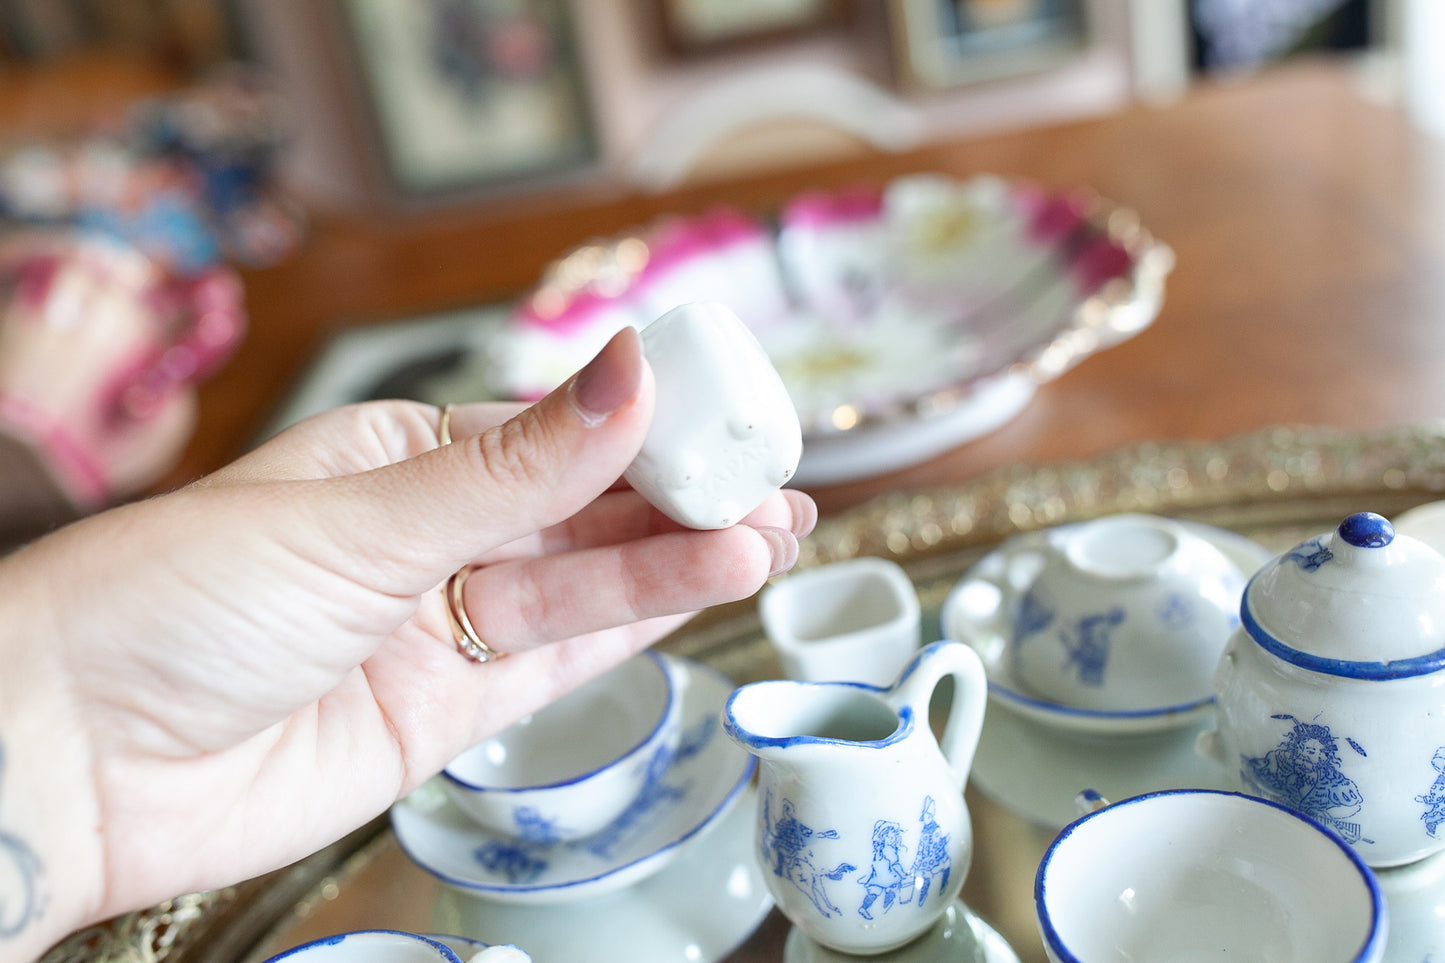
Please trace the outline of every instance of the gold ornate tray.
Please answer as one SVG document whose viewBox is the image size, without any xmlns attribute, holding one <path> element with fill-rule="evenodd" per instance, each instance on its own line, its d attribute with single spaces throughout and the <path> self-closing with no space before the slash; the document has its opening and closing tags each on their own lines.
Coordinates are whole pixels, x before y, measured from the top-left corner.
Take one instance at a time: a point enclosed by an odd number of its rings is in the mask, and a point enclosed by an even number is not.
<svg viewBox="0 0 1445 963">
<path fill-rule="evenodd" d="M 1187 518 L 1235 530 L 1278 552 L 1331 527 L 1351 511 L 1370 510 L 1389 516 L 1445 495 L 1445 423 L 1354 433 L 1304 428 L 1279 428 L 1219 442 L 1147 442 L 1087 462 L 1009 468 L 958 486 L 885 496 L 828 520 L 804 543 L 800 568 L 867 554 L 899 560 L 915 581 L 926 613 L 934 618 L 947 590 L 967 567 L 1003 539 L 1019 532 L 1120 511 L 1142 511 Z M 253 962 L 307 939 L 366 926 L 429 930 L 441 884 L 406 862 L 384 817 L 291 867 L 228 889 L 186 896 L 75 934 L 45 955 L 46 963 L 69 961 Z M 1034 869 L 1054 830 L 1026 822 L 971 786 L 968 793 L 977 846 L 963 895 L 969 906 L 1002 933 L 1025 963 L 1044 960 L 1033 925 L 1032 886 Z M 741 683 L 781 674 L 756 618 L 755 605 L 750 601 L 708 611 L 662 644 L 667 650 L 712 664 Z M 788 924 L 775 911 L 727 961 L 749 963 L 780 960 Z"/>
</svg>

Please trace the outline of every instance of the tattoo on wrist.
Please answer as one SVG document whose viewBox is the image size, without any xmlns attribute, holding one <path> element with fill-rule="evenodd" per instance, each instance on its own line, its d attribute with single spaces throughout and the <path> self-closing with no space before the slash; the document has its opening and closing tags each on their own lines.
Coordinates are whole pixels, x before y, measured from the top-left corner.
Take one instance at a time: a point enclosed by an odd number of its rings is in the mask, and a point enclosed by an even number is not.
<svg viewBox="0 0 1445 963">
<path fill-rule="evenodd" d="M 16 936 L 41 915 L 44 905 L 44 897 L 41 890 L 42 866 L 36 854 L 22 838 L 6 829 L 3 818 L 0 818 L 0 940 Z M 5 759 L 3 743 L 0 743 L 0 804 L 3 800 Z"/>
</svg>

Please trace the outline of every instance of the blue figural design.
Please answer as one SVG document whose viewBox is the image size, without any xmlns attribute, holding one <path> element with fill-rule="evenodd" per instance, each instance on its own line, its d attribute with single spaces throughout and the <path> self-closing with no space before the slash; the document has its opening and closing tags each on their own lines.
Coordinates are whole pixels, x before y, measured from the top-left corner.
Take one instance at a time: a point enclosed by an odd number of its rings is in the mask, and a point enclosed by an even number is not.
<svg viewBox="0 0 1445 963">
<path fill-rule="evenodd" d="M 874 823 L 869 842 L 871 855 L 862 874 L 854 878 L 863 890 L 856 913 L 866 920 L 875 920 L 875 913 L 887 913 L 897 906 L 911 903 L 921 908 L 928 898 L 934 879 L 939 878 L 938 892 L 946 892 L 950 873 L 949 834 L 941 832 L 935 817 L 936 804 L 932 796 L 925 796 L 920 808 L 917 844 L 910 866 L 904 865 L 908 851 L 903 826 L 897 821 L 878 818 Z M 845 850 L 853 848 L 854 840 L 842 840 L 836 830 L 817 830 L 798 821 L 792 800 L 782 799 L 778 818 L 774 821 L 771 791 L 765 797 L 762 809 L 763 824 L 760 845 L 766 867 L 804 893 L 824 918 L 844 915 L 829 893 L 826 881 L 839 882 L 858 867 L 844 860 L 831 868 L 817 866 L 813 842 L 821 840 L 836 840 L 845 844 Z"/>
<path fill-rule="evenodd" d="M 691 787 L 689 783 L 670 784 L 666 777 L 678 763 L 699 753 L 711 742 L 718 730 L 718 719 L 708 716 L 683 733 L 676 750 L 658 749 L 649 760 L 644 787 L 638 797 L 610 824 L 591 836 L 566 843 L 568 849 L 581 849 L 600 859 L 608 859 L 647 828 L 646 816 L 667 805 L 681 804 Z M 514 838 L 489 840 L 473 850 L 473 857 L 479 865 L 514 885 L 530 883 L 549 868 L 550 852 L 558 842 L 555 825 L 528 807 L 517 807 L 512 815 L 518 832 Z"/>
<path fill-rule="evenodd" d="M 1428 834 L 1432 837 L 1437 837 L 1437 831 L 1442 822 L 1445 822 L 1445 745 L 1436 749 L 1430 763 L 1437 773 L 1428 791 L 1415 797 L 1415 801 L 1424 804 L 1425 809 L 1420 818 L 1425 824 Z"/>
<path fill-rule="evenodd" d="M 1106 612 L 1085 616 L 1078 620 L 1072 631 L 1060 630 L 1059 637 L 1066 653 L 1065 665 L 1077 673 L 1079 680 L 1086 685 L 1099 686 L 1103 685 L 1110 652 L 1112 631 L 1125 622 L 1126 612 L 1120 607 L 1115 607 Z"/>
<path fill-rule="evenodd" d="M 1332 551 L 1324 545 L 1322 539 L 1317 537 L 1304 542 L 1289 551 L 1282 556 L 1282 561 L 1286 560 L 1295 562 L 1303 570 L 1307 572 L 1314 572 L 1334 557 Z"/>
<path fill-rule="evenodd" d="M 1036 590 L 1031 588 L 1020 599 L 1019 610 L 1014 621 L 1015 636 L 1020 640 L 1043 631 L 1053 622 L 1055 612 L 1040 595 Z"/>
<path fill-rule="evenodd" d="M 1348 843 L 1372 842 L 1362 837 L 1360 823 L 1350 819 L 1361 811 L 1364 799 L 1356 783 L 1342 772 L 1338 741 L 1327 725 L 1303 722 L 1290 715 L 1276 715 L 1271 718 L 1291 722 L 1291 729 L 1276 747 L 1261 757 L 1242 756 L 1241 775 L 1246 785 L 1265 797 L 1302 812 L 1334 830 Z M 1362 757 L 1365 751 L 1351 739 L 1345 738 L 1346 743 Z"/>
</svg>

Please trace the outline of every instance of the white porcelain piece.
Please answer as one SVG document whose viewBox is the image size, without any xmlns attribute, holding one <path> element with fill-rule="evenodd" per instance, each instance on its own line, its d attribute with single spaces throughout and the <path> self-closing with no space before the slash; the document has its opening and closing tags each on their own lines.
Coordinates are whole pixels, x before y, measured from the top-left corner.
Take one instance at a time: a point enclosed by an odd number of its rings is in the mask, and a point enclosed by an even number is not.
<svg viewBox="0 0 1445 963">
<path fill-rule="evenodd" d="M 1312 820 L 1282 806 L 1242 794 L 1180 789 L 1123 800 L 1086 815 L 1066 827 L 1047 850 L 1035 877 L 1035 902 L 1041 935 L 1052 963 L 1127 963 L 1144 960 L 1268 960 L 1276 963 L 1373 963 L 1381 958 L 1388 933 L 1387 908 L 1373 873 L 1347 844 Z"/>
<path fill-rule="evenodd" d="M 1271 554 L 1252 540 L 1221 528 L 1155 516 L 1130 514 L 1111 516 L 1012 537 L 969 569 L 949 593 L 939 614 L 944 637 L 966 642 L 980 652 L 988 671 L 991 697 L 1044 723 L 1077 731 L 1104 734 L 1139 734 L 1193 724 L 1210 713 L 1213 668 L 1237 618 L 1236 612 L 1245 577 L 1267 561 Z M 1150 553 L 1166 556 L 1158 565 L 1140 565 L 1141 574 L 1126 575 L 1114 547 L 1132 543 L 1135 559 Z M 1113 570 L 1103 563 L 1115 558 Z"/>
<path fill-rule="evenodd" d="M 455 757 L 443 771 L 443 783 L 456 806 L 490 832 L 538 845 L 582 839 L 602 830 L 623 814 L 670 762 L 682 733 L 682 696 L 677 690 L 679 669 L 664 654 L 648 651 L 636 656 Z"/>
<path fill-rule="evenodd" d="M 797 414 L 783 382 L 754 335 L 730 309 L 713 301 L 678 305 L 642 329 L 643 348 L 656 382 L 656 402 L 652 421 L 640 452 L 624 474 L 629 484 L 657 508 L 680 524 L 696 529 L 721 529 L 735 524 L 791 479 L 801 457 L 802 439 Z"/>
<path fill-rule="evenodd" d="M 715 963 L 725 958 L 756 929 L 774 905 L 753 848 L 754 791 L 749 784 L 715 826 L 683 849 L 678 858 L 654 875 L 620 891 L 539 905 L 500 902 L 456 888 L 442 887 L 433 906 L 434 926 L 450 931 L 483 934 L 489 939 L 510 941 L 527 948 L 535 963 L 672 963 Z"/>
<path fill-rule="evenodd" d="M 1248 584 L 1241 611 L 1243 621 L 1221 657 L 1215 679 L 1218 730 L 1201 736 L 1199 750 L 1237 776 L 1245 790 L 1298 809 L 1336 831 L 1373 867 L 1401 865 L 1445 848 L 1445 557 L 1420 541 L 1397 533 L 1384 517 L 1363 511 L 1347 517 L 1336 530 L 1305 541 L 1262 568 Z"/>
<path fill-rule="evenodd" d="M 1383 959 L 1384 963 L 1423 963 L 1445 959 L 1445 853 L 1439 853 L 1407 865 L 1375 870 L 1389 913 L 1390 929 Z"/>
<path fill-rule="evenodd" d="M 1017 955 L 1002 936 L 959 900 L 955 900 L 924 935 L 895 950 L 866 957 L 871 963 L 1019 963 Z M 858 963 L 859 957 L 835 951 L 813 941 L 800 929 L 792 928 L 785 941 L 783 963 Z"/>
<path fill-rule="evenodd" d="M 890 685 L 920 647 L 920 602 L 911 579 L 900 565 L 882 557 L 866 556 L 799 571 L 771 583 L 761 592 L 759 611 L 764 630 L 788 678 L 803 681 L 857 681 L 879 686 Z"/>
<path fill-rule="evenodd" d="M 468 963 L 469 957 L 459 955 L 441 941 L 418 934 L 400 931 L 379 929 L 356 931 L 320 938 L 279 953 L 269 959 L 266 963 L 380 963 Z"/>
<path fill-rule="evenodd" d="M 714 826 L 736 802 L 756 767 L 753 759 L 720 734 L 717 715 L 734 684 L 724 676 L 695 662 L 669 657 L 680 670 L 677 686 L 682 698 L 682 735 L 672 759 L 651 773 L 642 792 L 620 816 L 593 836 L 567 842 L 534 842 L 486 830 L 458 808 L 434 779 L 391 808 L 391 821 L 399 846 L 424 870 L 454 886 L 499 903 L 558 903 L 614 892 L 653 874 L 677 857 L 686 844 Z M 536 946 L 525 940 L 515 941 L 535 954 Z"/>
<path fill-rule="evenodd" d="M 488 944 L 476 939 L 448 934 L 426 933 L 427 938 L 443 944 L 454 952 L 463 963 L 533 963 L 529 954 L 514 944 Z"/>
<path fill-rule="evenodd" d="M 722 713 L 725 732 L 760 760 L 757 853 L 780 911 L 818 943 L 846 953 L 873 954 L 897 948 L 928 930 L 961 889 L 972 853 L 972 830 L 962 791 L 978 740 L 987 695 L 983 664 L 971 649 L 958 643 L 939 642 L 922 649 L 888 690 L 857 683 L 819 683 L 773 680 L 744 685 L 729 698 Z M 927 718 L 930 699 L 943 678 L 954 679 L 954 695 L 941 738 L 936 740 Z"/>
<path fill-rule="evenodd" d="M 1090 786 L 1114 800 L 1160 790 L 1192 788 L 1237 789 L 1236 779 L 1221 767 L 1200 757 L 1194 750 L 1197 734 L 1214 726 L 1212 712 L 1207 711 L 1191 723 L 1143 733 L 1093 733 L 1064 728 L 1022 712 L 1011 702 L 994 698 L 989 707 L 969 778 L 972 786 L 995 803 L 1026 821 L 1057 831 L 1079 816 L 1074 801 L 1080 786 Z"/>
</svg>

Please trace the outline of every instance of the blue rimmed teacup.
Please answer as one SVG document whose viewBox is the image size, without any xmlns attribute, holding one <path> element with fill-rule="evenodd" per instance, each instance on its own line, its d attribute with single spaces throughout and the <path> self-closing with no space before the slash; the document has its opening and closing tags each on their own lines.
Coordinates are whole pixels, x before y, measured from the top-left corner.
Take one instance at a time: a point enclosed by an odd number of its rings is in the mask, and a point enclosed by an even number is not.
<svg viewBox="0 0 1445 963">
<path fill-rule="evenodd" d="M 650 652 L 638 655 L 454 758 L 445 769 L 443 784 L 454 803 L 479 824 L 498 835 L 539 843 L 562 842 L 589 836 L 613 822 L 642 793 L 650 776 L 666 767 L 675 753 L 681 734 L 681 675 L 666 655 Z"/>
</svg>

